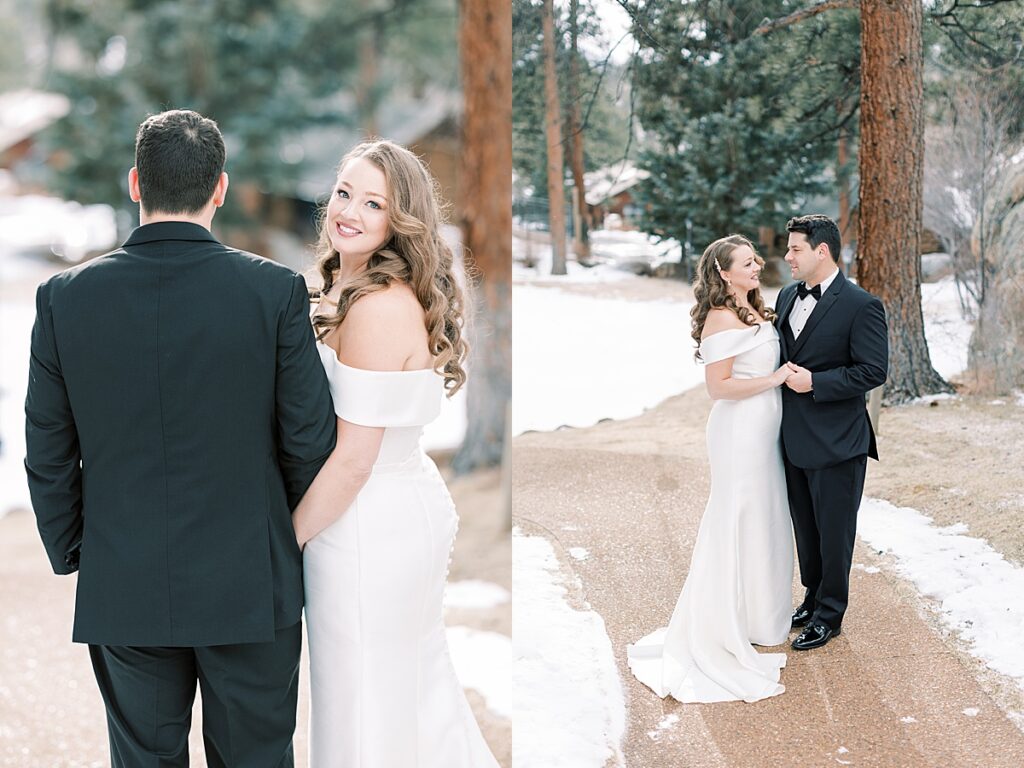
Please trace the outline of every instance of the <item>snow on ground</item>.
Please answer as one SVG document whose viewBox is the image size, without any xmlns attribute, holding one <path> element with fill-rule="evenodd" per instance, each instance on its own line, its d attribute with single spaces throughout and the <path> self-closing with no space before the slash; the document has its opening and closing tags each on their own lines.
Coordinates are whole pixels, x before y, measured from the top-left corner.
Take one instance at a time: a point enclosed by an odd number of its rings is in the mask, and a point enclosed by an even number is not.
<svg viewBox="0 0 1024 768">
<path fill-rule="evenodd" d="M 512 641 L 507 635 L 461 626 L 448 626 L 446 633 L 453 665 L 463 687 L 475 689 L 485 698 L 488 709 L 502 717 L 510 718 L 512 709 L 511 691 L 512 677 Z M 508 602 L 511 598 L 509 591 L 497 584 L 480 580 L 463 580 L 449 583 L 446 588 L 444 603 L 446 609 L 488 610 Z"/>
<path fill-rule="evenodd" d="M 513 620 L 513 644 L 515 660 L 513 702 L 513 762 L 517 768 L 601 768 L 624 765 L 620 746 L 625 727 L 625 703 L 612 649 L 602 618 L 593 610 L 574 610 L 566 600 L 565 576 L 560 570 L 552 545 L 542 537 L 524 535 L 518 528 L 513 530 L 515 612 Z"/>
<path fill-rule="evenodd" d="M 703 382 L 703 369 L 693 361 L 694 342 L 690 337 L 689 303 L 684 302 L 607 299 L 576 295 L 554 289 L 517 285 L 513 289 L 513 391 L 512 428 L 515 435 L 529 430 L 550 431 L 563 426 L 586 427 L 606 418 L 623 419 L 638 415 L 669 397 Z"/>
<path fill-rule="evenodd" d="M 556 277 L 551 275 L 553 257 L 548 234 L 539 235 L 528 230 L 518 229 L 513 233 L 513 278 L 515 282 L 527 283 L 534 282 L 568 281 L 584 283 L 598 283 L 637 279 L 640 272 L 647 272 L 663 264 L 680 262 L 681 246 L 674 240 L 659 241 L 643 232 L 614 230 L 595 230 L 590 233 L 592 267 L 583 267 L 570 257 L 567 261 L 567 275 Z"/>
<path fill-rule="evenodd" d="M 670 729 L 679 722 L 679 716 L 675 714 L 671 714 L 663 717 L 657 725 L 656 729 L 647 732 L 647 736 L 654 741 L 658 741 L 664 731 Z"/>
<path fill-rule="evenodd" d="M 514 282 L 528 284 L 534 282 L 550 283 L 554 281 L 587 284 L 603 283 L 642 279 L 640 276 L 613 263 L 600 263 L 590 267 L 585 267 L 573 260 L 569 260 L 566 265 L 567 275 L 555 277 L 551 275 L 552 255 L 550 245 L 532 243 L 515 237 L 513 242 L 521 245 L 514 249 L 514 255 L 512 275 Z M 525 266 L 522 262 L 523 257 L 535 261 L 533 266 Z M 517 256 L 517 250 L 522 253 L 522 258 Z"/>
<path fill-rule="evenodd" d="M 461 580 L 447 584 L 444 599 L 445 608 L 458 608 L 481 609 L 491 608 L 509 602 L 511 596 L 509 592 L 499 585 L 489 582 L 478 580 Z"/>
<path fill-rule="evenodd" d="M 922 595 L 937 602 L 943 622 L 958 633 L 973 654 L 994 670 L 1012 678 L 1024 689 L 1024 606 L 1019 598 L 1024 592 L 1024 569 L 1009 563 L 985 541 L 967 535 L 968 527 L 962 523 L 946 527 L 934 527 L 931 519 L 910 508 L 898 508 L 883 500 L 864 498 L 858 516 L 858 533 L 863 540 L 876 549 L 894 555 L 896 572 L 911 581 Z"/>
<path fill-rule="evenodd" d="M 949 276 L 935 283 L 925 283 L 921 286 L 925 333 L 933 366 L 940 375 L 947 379 L 966 370 L 968 362 L 968 347 L 974 324 L 962 317 L 956 285 L 953 277 Z"/>
<path fill-rule="evenodd" d="M 512 716 L 514 698 L 512 690 L 512 642 L 506 635 L 462 626 L 452 626 L 445 630 L 453 665 L 462 687 L 478 691 L 485 699 L 487 708 L 496 714 L 507 719 Z"/>
</svg>

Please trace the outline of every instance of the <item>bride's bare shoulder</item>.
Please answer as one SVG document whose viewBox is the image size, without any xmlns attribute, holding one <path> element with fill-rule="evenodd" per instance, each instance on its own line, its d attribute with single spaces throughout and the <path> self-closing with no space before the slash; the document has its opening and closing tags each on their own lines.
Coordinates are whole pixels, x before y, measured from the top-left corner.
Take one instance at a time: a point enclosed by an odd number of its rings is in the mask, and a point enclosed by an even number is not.
<svg viewBox="0 0 1024 768">
<path fill-rule="evenodd" d="M 725 330 L 736 329 L 743 329 L 748 327 L 734 312 L 726 308 L 719 307 L 709 310 L 701 335 L 702 340 L 714 334 Z"/>
<path fill-rule="evenodd" d="M 395 283 L 386 288 L 366 294 L 352 303 L 337 331 L 327 342 L 345 365 L 373 370 L 402 370 L 406 361 L 422 346 L 425 333 L 422 308 L 412 289 L 405 284 Z"/>
</svg>

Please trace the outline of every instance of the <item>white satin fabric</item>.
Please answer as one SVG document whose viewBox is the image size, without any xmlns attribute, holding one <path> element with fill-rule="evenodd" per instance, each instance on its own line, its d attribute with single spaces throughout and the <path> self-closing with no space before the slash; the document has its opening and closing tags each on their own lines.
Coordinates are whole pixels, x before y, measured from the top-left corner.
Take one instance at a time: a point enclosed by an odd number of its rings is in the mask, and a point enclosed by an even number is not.
<svg viewBox="0 0 1024 768">
<path fill-rule="evenodd" d="M 757 653 L 750 644 L 773 646 L 785 642 L 790 629 L 793 541 L 780 444 L 781 393 L 775 388 L 739 401 L 717 400 L 711 409 L 706 432 L 712 479 L 710 495 L 699 528 L 688 573 L 668 627 L 657 630 L 627 648 L 628 663 L 634 675 L 661 697 L 670 696 L 682 702 L 755 701 L 785 692 L 779 675 L 786 662 L 785 653 Z M 733 357 L 733 378 L 752 378 L 771 374 L 779 364 L 779 336 L 770 322 L 749 328 L 723 331 L 705 339 L 700 348 L 705 365 Z"/>
<path fill-rule="evenodd" d="M 349 509 L 333 524 L 307 543 L 304 554 L 305 607 L 311 669 L 310 768 L 497 768 L 497 764 L 484 741 L 453 668 L 446 643 L 442 601 L 458 519 L 449 492 L 433 461 L 420 449 L 421 428 L 439 415 L 444 391 L 442 377 L 431 370 L 375 372 L 342 365 L 329 347 L 318 343 L 338 417 L 356 424 L 386 428 L 380 452 L 371 476 Z"/>
</svg>

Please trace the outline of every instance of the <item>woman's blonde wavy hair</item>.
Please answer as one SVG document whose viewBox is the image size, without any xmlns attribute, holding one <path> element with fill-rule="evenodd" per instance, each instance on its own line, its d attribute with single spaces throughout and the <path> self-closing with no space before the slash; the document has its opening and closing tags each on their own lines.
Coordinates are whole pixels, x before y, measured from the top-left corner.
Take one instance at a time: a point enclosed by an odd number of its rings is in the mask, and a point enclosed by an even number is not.
<svg viewBox="0 0 1024 768">
<path fill-rule="evenodd" d="M 449 398 L 467 381 L 463 363 L 468 352 L 468 345 L 463 337 L 464 299 L 453 272 L 453 252 L 441 235 L 444 216 L 437 183 L 417 156 L 404 147 L 386 140 L 374 139 L 359 144 L 346 154 L 339 165 L 338 173 L 351 161 L 360 158 L 368 160 L 381 170 L 386 180 L 387 210 L 389 229 L 388 239 L 369 259 L 365 269 L 343 284 L 335 313 L 317 313 L 312 320 L 317 338 L 321 340 L 341 324 L 353 303 L 363 296 L 384 289 L 393 283 L 405 283 L 411 287 L 424 310 L 430 350 L 434 357 L 434 369 L 443 376 Z M 326 204 L 320 212 L 319 238 L 316 248 L 317 266 L 323 281 L 321 295 L 326 295 L 335 283 L 340 265 L 340 256 L 329 240 Z"/>
<path fill-rule="evenodd" d="M 740 235 L 733 234 L 714 241 L 705 250 L 700 259 L 693 287 L 696 304 L 691 310 L 692 337 L 698 345 L 695 355 L 696 359 L 701 360 L 699 345 L 708 314 L 712 308 L 727 308 L 737 315 L 742 322 L 752 326 L 763 320 L 774 321 L 776 315 L 773 309 L 765 306 L 758 287 L 748 292 L 747 299 L 756 312 L 759 318 L 744 307 L 739 307 L 730 292 L 729 287 L 721 273 L 731 268 L 735 251 L 743 245 L 750 247 L 758 264 L 763 266 L 764 262 L 751 241 Z"/>
</svg>

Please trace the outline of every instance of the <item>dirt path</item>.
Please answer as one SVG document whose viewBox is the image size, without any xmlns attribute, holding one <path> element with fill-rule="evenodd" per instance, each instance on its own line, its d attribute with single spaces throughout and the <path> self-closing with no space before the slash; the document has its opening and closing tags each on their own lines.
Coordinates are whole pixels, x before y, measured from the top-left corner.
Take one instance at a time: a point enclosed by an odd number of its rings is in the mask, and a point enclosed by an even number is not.
<svg viewBox="0 0 1024 768">
<path fill-rule="evenodd" d="M 22 510 L 0 519 L 0 744 L 0 765 L 4 768 L 98 768 L 109 765 L 104 709 L 93 677 L 86 646 L 70 643 L 75 578 L 52 576 L 30 513 Z M 457 479 L 449 485 L 462 517 L 449 580 L 484 579 L 511 590 L 511 541 L 502 521 L 498 475 L 492 471 Z M 482 697 L 476 691 L 467 691 L 478 721 L 502 768 L 511 767 L 511 722 L 487 710 Z M 445 618 L 449 623 L 511 635 L 511 603 L 484 610 L 462 610 Z M 300 685 L 299 716 L 295 742 L 297 766 L 305 766 L 307 744 L 308 664 L 304 651 Z M 204 766 L 199 718 L 197 711 L 190 738 L 192 766 Z"/>
<path fill-rule="evenodd" d="M 580 575 L 588 602 L 605 620 L 623 682 L 627 702 L 626 763 L 629 768 L 818 766 L 857 765 L 875 768 L 1018 766 L 1024 763 L 1024 737 L 1002 709 L 1021 702 L 939 630 L 913 589 L 886 570 L 886 563 L 858 542 L 854 563 L 879 566 L 881 571 L 854 569 L 851 581 L 851 604 L 842 636 L 817 652 L 789 652 L 785 695 L 754 704 L 682 705 L 670 699 L 663 702 L 633 678 L 625 663 L 625 645 L 666 623 L 684 579 L 709 484 L 703 430 L 711 403 L 702 390 L 693 390 L 635 419 L 584 429 L 522 435 L 513 442 L 515 520 L 525 532 L 546 536 L 560 552 L 561 566 Z M 872 461 L 867 492 L 927 513 L 974 514 L 947 501 L 942 486 L 959 499 L 985 481 L 966 468 L 997 463 L 992 454 L 1007 435 L 998 431 L 973 442 L 961 439 L 952 457 L 939 448 L 976 417 L 971 405 L 918 406 L 883 413 L 883 469 Z M 585 547 L 591 556 L 582 562 L 567 556 L 568 547 Z M 672 727 L 657 727 L 668 714 L 680 718 Z M 956 476 L 945 470 L 953 457 L 959 466 Z M 971 518 L 972 534 L 987 535 Z M 1013 491 L 1008 477 L 1003 491 Z"/>
</svg>

